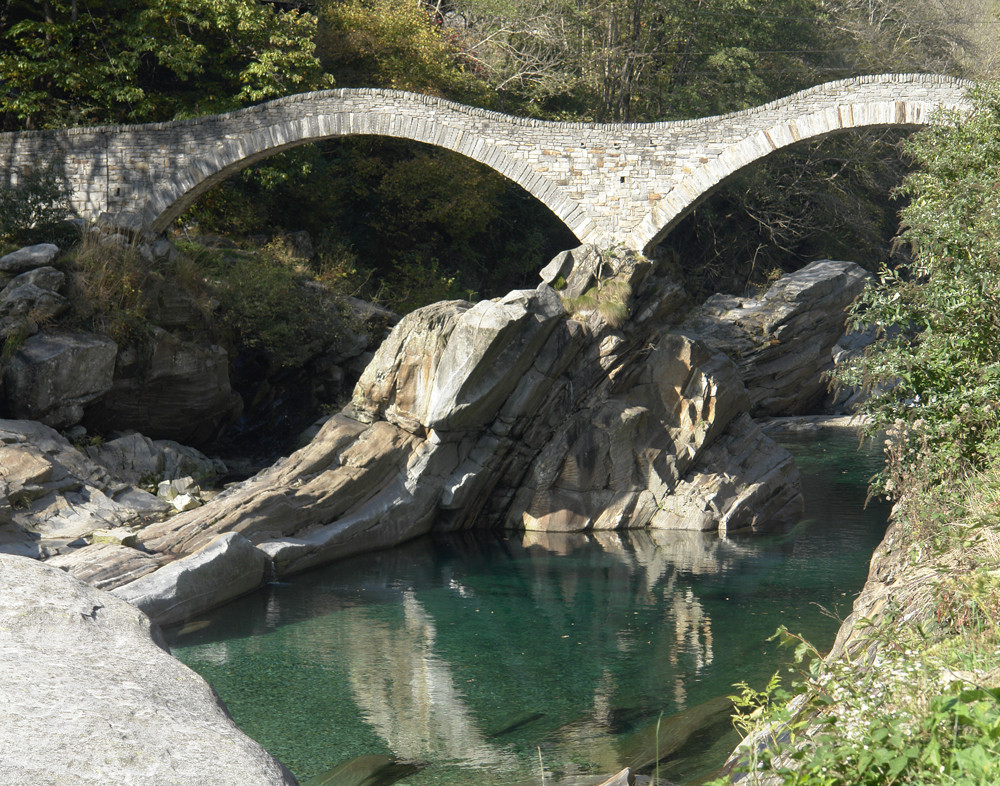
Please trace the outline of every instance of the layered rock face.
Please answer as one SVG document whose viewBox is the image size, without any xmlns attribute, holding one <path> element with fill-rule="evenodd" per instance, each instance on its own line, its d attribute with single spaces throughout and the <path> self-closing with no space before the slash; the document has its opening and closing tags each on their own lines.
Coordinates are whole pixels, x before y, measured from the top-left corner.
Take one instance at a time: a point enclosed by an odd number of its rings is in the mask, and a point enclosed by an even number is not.
<svg viewBox="0 0 1000 786">
<path fill-rule="evenodd" d="M 759 299 L 715 295 L 689 316 L 684 325 L 699 334 L 707 346 L 734 357 L 750 397 L 750 412 L 754 417 L 800 415 L 814 412 L 826 396 L 826 387 L 817 383 L 834 367 L 837 344 L 844 338 L 844 311 L 862 291 L 868 274 L 855 263 L 824 260 L 812 263 L 798 272 L 781 278 Z"/>
<path fill-rule="evenodd" d="M 690 313 L 680 286 L 646 260 L 628 253 L 604 254 L 582 247 L 555 260 L 542 277 L 565 287 L 559 292 L 548 284 L 475 305 L 459 301 L 436 304 L 406 316 L 380 348 L 357 384 L 352 404 L 328 421 L 310 445 L 200 508 L 151 525 L 137 533 L 137 545 L 147 553 L 180 558 L 170 569 L 198 574 L 201 549 L 245 551 L 243 541 L 265 554 L 271 575 L 282 576 L 366 550 L 390 546 L 436 528 L 502 527 L 540 531 L 583 531 L 638 527 L 731 531 L 746 529 L 761 531 L 795 520 L 802 510 L 797 474 L 790 456 L 761 433 L 749 414 L 755 396 L 742 383 L 738 366 L 750 367 L 763 351 L 775 365 L 803 352 L 784 324 L 832 321 L 831 332 L 843 332 L 843 307 L 854 295 L 850 291 L 820 319 L 809 316 L 820 291 L 828 296 L 863 276 L 859 268 L 832 262 L 813 266 L 769 297 L 780 304 L 751 331 L 744 326 L 735 362 L 711 345 L 703 312 Z M 609 324 L 601 299 L 605 286 L 612 299 L 631 289 L 640 295 L 627 301 L 633 315 L 620 329 Z M 220 602 L 248 580 L 233 576 L 227 585 L 200 591 L 206 604 Z M 818 376 L 799 375 L 794 387 L 805 397 L 821 396 L 826 386 Z M 148 590 L 126 585 L 116 591 L 145 597 Z M 247 576 L 259 577 L 261 568 L 250 559 Z M 567 316 L 562 294 L 579 310 Z M 152 593 L 157 572 L 142 580 Z M 776 355 L 779 343 L 789 356 Z"/>
<path fill-rule="evenodd" d="M 439 303 L 408 315 L 395 328 L 361 376 L 351 404 L 327 422 L 310 445 L 200 507 L 136 529 L 126 542 L 63 549 L 58 561 L 68 571 L 115 589 L 163 621 L 177 621 L 257 586 L 266 575 L 279 577 L 359 552 L 390 546 L 431 530 L 495 527 L 543 532 L 607 530 L 644 527 L 709 531 L 766 530 L 798 519 L 802 504 L 793 459 L 762 433 L 750 416 L 753 407 L 788 395 L 777 390 L 787 372 L 799 397 L 809 401 L 825 392 L 814 347 L 832 345 L 843 329 L 843 309 L 864 274 L 845 263 L 818 263 L 789 278 L 760 300 L 720 310 L 714 302 L 692 313 L 676 280 L 632 252 L 604 253 L 585 247 L 560 255 L 543 273 L 543 285 L 492 301 Z M 121 474 L 129 460 L 106 451 L 103 460 Z M 757 375 L 747 391 L 739 369 Z M 127 445 L 132 457 L 143 454 L 143 444 Z M 626 306 L 632 315 L 616 328 Z"/>
<path fill-rule="evenodd" d="M 292 786 L 297 782 L 284 767 L 236 727 L 213 691 L 203 679 L 171 656 L 147 617 L 130 604 L 88 586 L 52 566 L 21 557 L 0 554 L 0 667 L 4 681 L 0 728 L 0 766 L 5 784 L 51 784 L 159 786 L 166 784 L 210 784 L 240 786 Z"/>
</svg>

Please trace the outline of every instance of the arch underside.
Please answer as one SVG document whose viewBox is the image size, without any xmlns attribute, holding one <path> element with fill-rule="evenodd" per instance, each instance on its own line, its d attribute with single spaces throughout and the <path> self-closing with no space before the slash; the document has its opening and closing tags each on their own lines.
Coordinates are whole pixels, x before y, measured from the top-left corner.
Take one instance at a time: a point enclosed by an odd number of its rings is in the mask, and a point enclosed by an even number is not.
<svg viewBox="0 0 1000 786">
<path fill-rule="evenodd" d="M 202 159 L 193 163 L 183 178 L 173 178 L 167 185 L 156 190 L 157 198 L 143 210 L 153 232 L 162 232 L 201 196 L 215 186 L 249 166 L 278 153 L 306 144 L 366 135 L 410 141 L 442 148 L 471 159 L 502 175 L 529 193 L 562 221 L 579 240 L 594 230 L 593 224 L 580 205 L 573 202 L 553 183 L 535 172 L 525 163 L 512 158 L 504 151 L 493 145 L 484 144 L 473 146 L 458 144 L 448 144 L 414 135 L 364 129 L 351 130 L 345 132 L 316 136 L 302 136 L 272 147 L 262 147 L 247 153 L 244 145 L 235 146 L 232 154 L 220 165 L 217 160 Z M 192 171 L 201 173 L 201 180 L 191 176 Z"/>
<path fill-rule="evenodd" d="M 788 120 L 746 136 L 687 176 L 665 195 L 662 202 L 652 207 L 647 217 L 636 230 L 631 246 L 649 255 L 665 237 L 699 205 L 740 172 L 774 154 L 799 144 L 818 140 L 841 133 L 865 129 L 898 128 L 913 130 L 936 123 L 940 110 L 960 110 L 962 105 L 946 106 L 938 103 L 893 101 L 888 102 L 845 104 Z"/>
</svg>

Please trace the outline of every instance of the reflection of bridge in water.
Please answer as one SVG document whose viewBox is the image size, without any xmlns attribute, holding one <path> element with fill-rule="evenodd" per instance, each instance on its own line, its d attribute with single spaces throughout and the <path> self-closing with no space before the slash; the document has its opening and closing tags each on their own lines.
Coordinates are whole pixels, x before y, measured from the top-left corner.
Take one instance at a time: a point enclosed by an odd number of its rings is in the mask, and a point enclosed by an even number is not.
<svg viewBox="0 0 1000 786">
<path fill-rule="evenodd" d="M 208 189 L 249 165 L 271 155 L 305 143 L 353 135 L 374 135 L 407 139 L 446 148 L 487 165 L 527 190 L 561 219 L 582 242 L 606 245 L 620 243 L 648 252 L 690 210 L 729 177 L 755 161 L 789 145 L 850 129 L 888 126 L 917 127 L 934 122 L 937 109 L 966 110 L 965 83 L 943 76 L 912 74 L 857 77 L 821 85 L 753 109 L 710 118 L 648 124 L 557 123 L 508 116 L 431 97 L 380 89 L 343 89 L 295 95 L 224 115 L 156 124 L 0 134 L 0 182 L 16 183 L 26 169 L 54 160 L 72 192 L 72 205 L 81 216 L 95 218 L 102 213 L 127 217 L 160 232 Z"/>
<path fill-rule="evenodd" d="M 351 694 L 364 720 L 398 759 L 448 762 L 463 768 L 512 773 L 523 767 L 503 726 L 512 718 L 514 728 L 524 724 L 530 734 L 540 734 L 547 719 L 530 713 L 537 705 L 484 707 L 476 685 L 485 670 L 499 673 L 502 681 L 524 680 L 526 694 L 536 699 L 535 688 L 543 673 L 555 682 L 576 680 L 575 669 L 588 670 L 584 658 L 600 662 L 576 718 L 543 735 L 548 742 L 600 772 L 621 769 L 623 757 L 620 723 L 621 668 L 606 662 L 609 647 L 626 657 L 654 647 L 674 677 L 665 681 L 654 700 L 681 710 L 689 706 L 686 684 L 713 663 L 712 620 L 692 589 L 692 579 L 725 572 L 735 563 L 760 557 L 756 545 L 723 540 L 713 533 L 643 530 L 628 533 L 602 532 L 589 534 L 525 533 L 524 547 L 510 544 L 503 548 L 519 561 L 520 590 L 531 597 L 537 618 L 529 623 L 538 646 L 552 648 L 559 642 L 578 653 L 579 661 L 565 660 L 559 673 L 527 665 L 523 672 L 500 658 L 512 655 L 487 639 L 478 644 L 479 667 L 452 660 L 455 618 L 437 614 L 432 590 L 408 586 L 422 583 L 389 552 L 379 562 L 379 576 L 364 572 L 368 587 L 399 596 L 398 612 L 386 614 L 384 596 L 377 605 L 338 609 L 335 622 L 326 621 L 336 632 L 337 658 L 347 673 Z M 481 619 L 498 641 L 515 637 L 503 589 L 459 576 L 445 582 L 438 577 L 430 581 L 464 605 L 467 616 Z M 621 592 L 627 607 L 609 609 L 609 616 L 583 620 L 573 607 L 594 590 L 607 600 Z M 551 555 L 583 559 L 601 576 L 599 589 L 552 569 Z M 631 610 L 645 607 L 654 615 L 655 641 L 646 627 L 637 625 Z M 307 638 L 311 652 L 322 646 L 307 625 L 296 634 Z M 596 559 L 596 544 L 613 559 Z M 432 572 L 435 560 L 416 558 Z"/>
</svg>

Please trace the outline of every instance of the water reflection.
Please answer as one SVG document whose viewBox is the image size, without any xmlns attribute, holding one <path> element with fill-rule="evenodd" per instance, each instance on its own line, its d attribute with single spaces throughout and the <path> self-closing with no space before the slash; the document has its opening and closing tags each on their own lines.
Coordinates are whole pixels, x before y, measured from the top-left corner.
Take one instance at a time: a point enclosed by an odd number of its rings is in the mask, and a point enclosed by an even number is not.
<svg viewBox="0 0 1000 786">
<path fill-rule="evenodd" d="M 487 740 L 457 685 L 451 666 L 439 656 L 435 648 L 435 624 L 410 588 L 402 591 L 403 625 L 391 625 L 363 609 L 353 609 L 343 626 L 344 646 L 340 655 L 345 658 L 352 694 L 365 721 L 373 726 L 397 758 L 412 760 L 451 760 L 472 767 L 496 767 L 511 757 Z"/>
<path fill-rule="evenodd" d="M 776 648 L 767 638 L 785 623 L 822 647 L 832 641 L 837 623 L 815 609 L 818 603 L 844 616 L 866 573 L 868 559 L 885 526 L 885 508 L 863 512 L 864 478 L 847 478 L 841 468 L 865 474 L 851 443 L 839 459 L 805 442 L 797 448 L 813 520 L 779 536 L 723 539 L 711 533 L 651 531 L 575 534 L 535 532 L 516 537 L 487 534 L 427 538 L 390 551 L 359 556 L 254 594 L 170 634 L 176 654 L 203 674 L 223 697 L 240 726 L 304 779 L 361 755 L 427 760 L 430 765 L 405 779 L 406 785 L 538 783 L 538 747 L 553 778 L 616 771 L 625 763 L 649 764 L 658 752 L 671 751 L 660 772 L 671 781 L 712 769 L 725 754 L 726 742 L 711 745 L 729 725 L 720 700 L 738 680 L 763 685 L 778 666 Z M 660 713 L 675 741 L 650 737 Z"/>
<path fill-rule="evenodd" d="M 263 703 L 272 715 L 299 689 L 320 716 L 309 729 L 313 748 L 326 750 L 319 762 L 295 739 L 265 744 L 304 778 L 338 763 L 337 750 L 359 755 L 375 753 L 438 763 L 407 779 L 406 783 L 435 783 L 454 776 L 454 767 L 477 770 L 477 783 L 509 783 L 537 770 L 537 746 L 541 747 L 547 768 L 560 776 L 620 770 L 624 755 L 623 740 L 664 713 L 669 716 L 723 693 L 743 674 L 734 671 L 749 640 L 759 646 L 778 621 L 742 616 L 746 597 L 773 591 L 767 586 L 794 552 L 794 539 L 728 540 L 703 532 L 640 531 L 582 534 L 526 533 L 525 538 L 459 535 L 419 541 L 401 549 L 363 556 L 270 588 L 172 633 L 177 654 L 208 677 L 240 720 L 239 710 Z M 344 734 L 378 739 L 377 749 L 344 746 Z M 253 693 L 239 680 L 251 670 Z M 346 723 L 345 703 L 354 713 Z"/>
</svg>

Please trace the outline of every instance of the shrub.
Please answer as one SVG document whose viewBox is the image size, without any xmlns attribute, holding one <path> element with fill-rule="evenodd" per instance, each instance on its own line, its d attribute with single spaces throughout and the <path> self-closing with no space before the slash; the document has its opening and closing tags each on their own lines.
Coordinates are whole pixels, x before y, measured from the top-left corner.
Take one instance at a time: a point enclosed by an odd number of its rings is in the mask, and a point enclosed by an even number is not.
<svg viewBox="0 0 1000 786">
<path fill-rule="evenodd" d="M 195 244 L 182 244 L 183 250 L 191 257 L 204 279 L 205 288 L 217 305 L 217 319 L 233 345 L 241 349 L 267 352 L 278 366 L 299 366 L 323 346 L 333 344 L 345 329 L 345 316 L 320 284 L 312 282 L 300 259 L 289 255 L 287 246 L 275 240 L 260 250 L 252 251 L 206 249 Z"/>
<path fill-rule="evenodd" d="M 910 200 L 902 214 L 904 230 L 900 240 L 912 246 L 915 261 L 905 268 L 882 268 L 879 285 L 870 287 L 855 306 L 854 322 L 872 324 L 893 338 L 875 344 L 848 372 L 845 379 L 873 391 L 866 408 L 873 421 L 873 431 L 891 428 L 889 464 L 879 489 L 896 496 L 916 482 L 931 485 L 955 480 L 991 464 L 997 458 L 1000 439 L 1000 325 L 1000 190 L 996 186 L 1000 162 L 1000 86 L 974 91 L 975 111 L 967 117 L 950 116 L 948 124 L 926 129 L 913 137 L 906 148 L 920 166 L 903 184 L 899 193 Z"/>
<path fill-rule="evenodd" d="M 102 241 L 102 236 L 96 233 L 89 233 L 84 235 L 70 254 L 69 265 L 75 273 L 69 293 L 77 318 L 83 321 L 87 327 L 104 334 L 121 343 L 144 338 L 148 332 L 146 290 L 151 274 L 149 265 L 135 245 L 121 245 Z"/>
<path fill-rule="evenodd" d="M 70 191 L 58 176 L 56 164 L 51 162 L 47 165 L 31 169 L 18 184 L 0 184 L 0 239 L 16 242 L 28 243 L 52 238 L 57 232 L 57 226 L 68 217 L 70 212 L 69 203 Z"/>
</svg>

